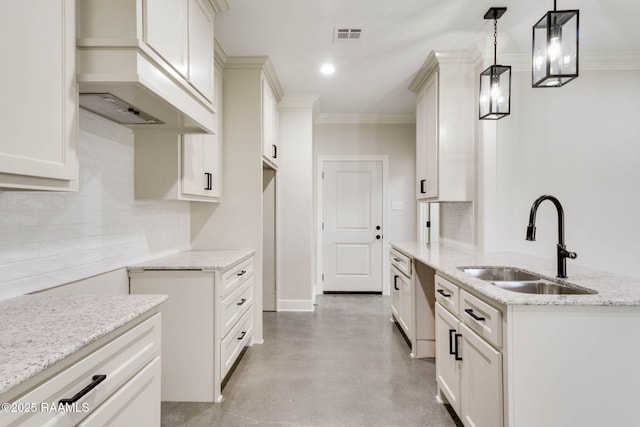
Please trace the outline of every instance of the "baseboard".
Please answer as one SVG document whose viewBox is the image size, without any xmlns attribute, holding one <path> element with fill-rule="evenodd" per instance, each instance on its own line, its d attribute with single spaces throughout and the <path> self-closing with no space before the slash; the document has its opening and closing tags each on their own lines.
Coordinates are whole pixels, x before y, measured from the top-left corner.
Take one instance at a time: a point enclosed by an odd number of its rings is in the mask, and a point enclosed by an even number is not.
<svg viewBox="0 0 640 427">
<path fill-rule="evenodd" d="M 286 311 L 309 312 L 314 312 L 314 305 L 313 300 L 278 300 L 277 305 L 277 311 L 280 312 Z"/>
</svg>

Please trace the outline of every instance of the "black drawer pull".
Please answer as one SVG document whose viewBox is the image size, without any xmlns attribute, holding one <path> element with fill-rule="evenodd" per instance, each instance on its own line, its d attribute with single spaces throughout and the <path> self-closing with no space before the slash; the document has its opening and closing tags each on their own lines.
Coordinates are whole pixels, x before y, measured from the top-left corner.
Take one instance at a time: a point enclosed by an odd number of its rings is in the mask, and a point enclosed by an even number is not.
<svg viewBox="0 0 640 427">
<path fill-rule="evenodd" d="M 394 257 L 393 260 L 393 261 L 397 262 L 401 262 L 402 260 L 398 258 Z"/>
<path fill-rule="evenodd" d="M 239 306 L 243 305 L 247 300 L 244 298 L 242 298 L 240 302 L 236 304 Z"/>
<path fill-rule="evenodd" d="M 454 343 L 454 335 L 456 331 L 455 329 L 449 329 L 449 353 L 450 355 L 454 355 L 455 354 Z"/>
<path fill-rule="evenodd" d="M 462 334 L 457 334 L 457 332 L 454 336 L 455 347 L 454 352 L 455 360 L 457 361 L 461 361 L 463 360 L 461 356 L 460 358 L 459 351 L 459 342 L 458 338 L 462 337 Z"/>
<path fill-rule="evenodd" d="M 474 313 L 472 309 L 465 309 L 464 311 L 470 316 L 477 321 L 485 321 L 485 318 L 477 315 Z"/>
<path fill-rule="evenodd" d="M 241 337 L 236 338 L 239 340 L 245 339 L 244 338 L 247 332 L 245 331 L 243 331 L 240 336 Z"/>
<path fill-rule="evenodd" d="M 400 289 L 398 288 L 397 281 L 399 277 L 398 275 L 394 275 L 394 290 L 399 291 Z"/>
<path fill-rule="evenodd" d="M 247 271 L 245 270 L 240 271 L 242 272 L 237 273 L 237 276 L 241 276 L 245 274 L 246 274 Z"/>
<path fill-rule="evenodd" d="M 61 399 L 58 404 L 65 405 L 71 405 L 75 403 L 88 393 L 103 381 L 106 379 L 106 375 L 94 375 L 92 378 L 92 382 L 72 397 L 68 399 Z"/>
<path fill-rule="evenodd" d="M 442 289 L 438 289 L 437 292 L 438 293 L 442 295 L 442 296 L 446 298 L 450 298 L 452 295 L 453 294 L 448 294 Z"/>
</svg>

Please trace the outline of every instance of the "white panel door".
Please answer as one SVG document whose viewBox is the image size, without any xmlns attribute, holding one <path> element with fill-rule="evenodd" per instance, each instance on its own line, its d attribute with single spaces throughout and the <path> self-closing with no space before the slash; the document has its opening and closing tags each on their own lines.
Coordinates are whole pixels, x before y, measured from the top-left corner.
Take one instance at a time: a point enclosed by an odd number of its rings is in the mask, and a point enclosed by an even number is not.
<svg viewBox="0 0 640 427">
<path fill-rule="evenodd" d="M 323 169 L 324 173 L 323 198 L 323 271 L 324 277 L 323 290 L 333 292 L 382 292 L 383 206 L 383 181 L 381 161 L 325 161 Z"/>
<path fill-rule="evenodd" d="M 209 179 L 203 169 L 204 147 L 204 134 L 189 134 L 183 135 L 182 146 L 182 165 L 183 169 L 182 182 L 182 193 L 194 195 L 204 195 L 208 187 Z"/>
<path fill-rule="evenodd" d="M 189 27 L 189 81 L 198 91 L 210 101 L 214 101 L 214 15 L 207 5 L 204 0 L 189 0 L 189 7 L 188 17 Z"/>
<path fill-rule="evenodd" d="M 188 5 L 187 0 L 146 0 L 144 4 L 145 16 L 145 42 L 160 55 L 183 76 L 187 77 L 188 71 Z"/>
</svg>

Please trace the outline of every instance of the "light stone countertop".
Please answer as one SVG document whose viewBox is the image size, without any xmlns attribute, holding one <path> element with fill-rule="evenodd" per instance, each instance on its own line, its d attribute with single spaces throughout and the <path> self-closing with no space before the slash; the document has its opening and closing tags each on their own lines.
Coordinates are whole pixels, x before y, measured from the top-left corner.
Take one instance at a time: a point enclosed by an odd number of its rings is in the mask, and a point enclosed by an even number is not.
<svg viewBox="0 0 640 427">
<path fill-rule="evenodd" d="M 483 266 L 506 266 L 520 268 L 554 280 L 560 280 L 555 278 L 557 266 L 555 261 L 518 253 L 492 252 L 484 252 L 457 246 L 453 244 L 441 243 L 431 245 L 415 242 L 390 243 L 392 247 L 421 262 L 478 292 L 504 305 L 578 305 L 601 306 L 640 306 L 640 279 L 591 269 L 574 264 L 571 260 L 567 260 L 567 272 L 568 278 L 561 281 L 573 286 L 586 288 L 599 292 L 591 295 L 541 295 L 520 293 L 499 288 L 489 283 L 466 274 L 456 267 Z"/>
<path fill-rule="evenodd" d="M 128 267 L 129 270 L 195 270 L 212 271 L 218 269 L 224 269 L 233 265 L 253 255 L 255 251 L 252 249 L 238 249 L 236 250 L 194 250 L 181 252 L 176 254 L 148 261 Z"/>
<path fill-rule="evenodd" d="M 110 296 L 88 295 L 62 296 L 44 295 L 27 295 L 0 301 L 0 394 L 38 374 L 53 365 L 157 306 L 167 299 L 167 295 L 114 295 Z"/>
</svg>

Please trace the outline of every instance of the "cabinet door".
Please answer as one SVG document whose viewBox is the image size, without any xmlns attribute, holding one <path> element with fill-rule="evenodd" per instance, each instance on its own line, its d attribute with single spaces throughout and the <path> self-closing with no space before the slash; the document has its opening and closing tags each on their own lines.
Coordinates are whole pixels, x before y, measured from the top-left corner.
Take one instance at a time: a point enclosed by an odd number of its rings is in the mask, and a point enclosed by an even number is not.
<svg viewBox="0 0 640 427">
<path fill-rule="evenodd" d="M 400 279 L 401 273 L 394 267 L 390 267 L 390 281 L 391 289 L 390 287 L 391 297 L 391 309 L 395 320 L 399 322 L 400 312 Z"/>
<path fill-rule="evenodd" d="M 426 125 L 426 105 L 427 97 L 425 96 L 426 88 L 425 88 L 417 95 L 416 112 L 416 193 L 417 199 L 422 199 L 426 197 L 427 161 L 427 150 L 426 146 L 427 142 Z"/>
<path fill-rule="evenodd" d="M 161 383 L 160 379 L 161 371 L 160 357 L 157 357 L 117 391 L 106 401 L 96 409 L 84 420 L 78 424 L 79 427 L 102 426 L 147 426 L 151 427 L 160 425 L 160 417 Z"/>
<path fill-rule="evenodd" d="M 213 102 L 214 98 L 214 14 L 207 4 L 204 0 L 189 0 L 188 24 L 189 50 L 189 81 L 200 93 L 210 101 Z"/>
<path fill-rule="evenodd" d="M 145 0 L 144 6 L 145 16 L 145 42 L 161 56 L 183 76 L 187 78 L 188 68 L 188 0 Z"/>
<path fill-rule="evenodd" d="M 412 310 L 412 291 L 411 281 L 412 280 L 401 274 L 398 282 L 400 290 L 399 295 L 400 304 L 399 317 L 398 321 L 411 341 L 413 337 Z"/>
<path fill-rule="evenodd" d="M 502 355 L 465 325 L 461 326 L 463 336 L 461 353 L 463 360 L 463 366 L 461 378 L 462 395 L 461 397 L 462 409 L 459 415 L 465 425 L 477 427 L 501 427 L 503 423 Z"/>
<path fill-rule="evenodd" d="M 201 134 L 190 134 L 188 135 L 183 135 L 182 142 L 182 193 L 194 195 L 204 195 L 209 181 L 208 177 L 203 169 L 204 147 L 204 139 L 205 135 Z"/>
<path fill-rule="evenodd" d="M 439 73 L 435 72 L 426 86 L 425 91 L 425 100 L 424 123 L 425 151 L 424 155 L 425 167 L 423 180 L 425 178 L 425 191 L 423 195 L 426 198 L 434 198 L 438 196 L 438 163 L 439 125 L 439 111 L 438 104 L 439 100 L 438 87 Z"/>
<path fill-rule="evenodd" d="M 263 85 L 262 98 L 263 103 L 262 110 L 263 150 L 263 156 L 273 163 L 277 157 L 277 147 L 274 140 L 275 130 L 275 122 L 276 118 L 275 101 L 270 87 L 267 81 L 263 80 L 262 85 Z"/>
<path fill-rule="evenodd" d="M 77 121 L 77 89 L 75 85 L 75 0 L 37 0 L 26 2 L 2 2 L 0 6 L 0 26 L 3 30 L 4 37 L 0 37 L 3 65 L 0 69 L 0 79 L 3 83 L 0 110 L 2 137 L 0 141 L 0 187 L 31 188 L 48 189 L 45 181 L 40 180 L 40 185 L 30 186 L 25 177 L 35 177 L 59 180 L 76 180 L 78 176 L 78 167 L 76 155 Z M 66 189 L 59 182 L 57 188 Z"/>
<path fill-rule="evenodd" d="M 436 317 L 435 321 L 436 337 L 436 377 L 438 388 L 456 412 L 460 415 L 460 400 L 461 362 L 455 359 L 455 349 L 459 338 L 454 334 L 460 334 L 460 328 L 458 319 L 445 309 L 437 302 L 435 311 Z"/>
<path fill-rule="evenodd" d="M 221 177 L 222 173 L 221 160 L 221 156 L 219 140 L 217 135 L 210 135 L 202 135 L 203 153 L 203 163 L 202 167 L 203 173 L 208 182 L 205 182 L 205 189 L 203 195 L 211 197 L 221 197 L 221 187 L 222 181 Z"/>
</svg>

